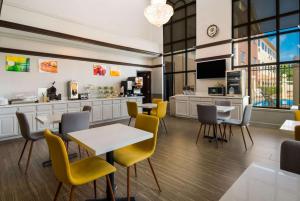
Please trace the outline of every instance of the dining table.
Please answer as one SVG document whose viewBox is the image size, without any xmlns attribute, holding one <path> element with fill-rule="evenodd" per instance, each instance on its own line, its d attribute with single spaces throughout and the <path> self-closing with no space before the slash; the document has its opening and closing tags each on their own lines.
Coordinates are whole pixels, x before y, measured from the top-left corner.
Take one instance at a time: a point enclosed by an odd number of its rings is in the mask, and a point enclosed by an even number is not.
<svg viewBox="0 0 300 201">
<path fill-rule="evenodd" d="M 280 130 L 288 132 L 293 132 L 295 131 L 295 127 L 298 126 L 300 126 L 300 121 L 290 120 L 286 120 L 282 125 L 280 128 Z"/>
<path fill-rule="evenodd" d="M 88 150 L 92 153 L 97 156 L 104 154 L 106 154 L 106 161 L 112 165 L 114 165 L 114 161 L 113 152 L 118 149 L 152 138 L 153 134 L 149 132 L 125 125 L 117 123 L 118 124 L 113 124 L 105 126 L 88 129 L 75 132 L 68 133 L 68 137 L 73 141 L 77 143 L 81 146 Z M 106 199 L 91 199 L 88 201 L 110 201 L 111 197 L 108 186 L 107 185 L 106 192 Z M 109 175 L 114 191 L 115 187 L 114 173 Z M 116 200 L 127 200 L 127 198 L 116 198 Z M 132 197 L 131 200 L 135 200 L 135 197 Z"/>
<path fill-rule="evenodd" d="M 62 114 L 55 113 L 53 114 L 44 115 L 46 114 L 37 115 L 36 118 L 36 120 L 40 123 L 44 125 L 48 125 L 48 126 L 52 124 L 59 124 L 59 131 L 57 132 L 61 133 L 61 120 Z M 42 163 L 43 167 L 47 167 L 51 166 L 52 163 L 50 159 L 48 160 L 47 160 Z M 69 153 L 68 155 L 69 159 L 72 159 L 77 157 L 77 153 Z"/>
<path fill-rule="evenodd" d="M 266 164 L 258 163 L 252 163 L 242 174 L 227 191 L 221 198 L 219 201 L 300 201 L 300 175 L 290 172 L 285 171 L 280 169 L 279 163 Z"/>
<path fill-rule="evenodd" d="M 136 105 L 141 108 L 142 108 L 147 111 L 148 115 L 152 114 L 151 113 L 151 110 L 154 109 L 158 108 L 157 107 L 157 104 L 153 103 L 144 103 Z"/>
</svg>

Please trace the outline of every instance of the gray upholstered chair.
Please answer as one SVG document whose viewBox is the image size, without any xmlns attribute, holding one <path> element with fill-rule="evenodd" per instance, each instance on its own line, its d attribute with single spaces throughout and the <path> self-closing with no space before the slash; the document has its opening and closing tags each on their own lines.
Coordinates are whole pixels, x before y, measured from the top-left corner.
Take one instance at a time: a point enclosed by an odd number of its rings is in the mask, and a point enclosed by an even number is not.
<svg viewBox="0 0 300 201">
<path fill-rule="evenodd" d="M 17 112 L 16 114 L 18 121 L 21 133 L 21 134 L 25 140 L 26 140 L 21 153 L 18 163 L 19 167 L 23 156 L 24 152 L 29 141 L 31 142 L 30 148 L 26 165 L 25 174 L 27 174 L 30 161 L 33 147 L 34 142 L 44 138 L 43 131 L 39 132 L 31 132 L 30 128 L 26 115 L 23 113 L 21 113 Z"/>
<path fill-rule="evenodd" d="M 247 147 L 243 130 L 244 126 L 246 128 L 247 132 L 252 143 L 253 145 L 254 143 L 248 127 L 250 122 L 252 110 L 252 105 L 247 105 L 244 110 L 243 115 L 243 116 L 242 120 L 233 119 L 225 120 L 222 123 L 230 126 L 230 138 L 232 134 L 232 131 L 231 126 L 238 126 L 240 127 L 243 139 L 245 148 L 247 151 Z"/>
<path fill-rule="evenodd" d="M 227 120 L 231 118 L 231 113 L 230 111 L 228 112 L 218 112 L 217 115 L 218 119 L 223 120 Z M 216 100 L 215 103 L 216 106 L 231 106 L 231 101 Z"/>
<path fill-rule="evenodd" d="M 297 153 L 300 153 L 300 142 L 298 141 L 286 140 L 288 141 L 284 141 L 281 145 L 280 164 L 280 168 L 283 170 L 291 172 L 298 174 L 300 174 L 300 155 Z"/>
<path fill-rule="evenodd" d="M 203 124 L 204 125 L 206 130 L 206 125 L 213 126 L 213 132 L 214 136 L 212 137 L 215 139 L 217 146 L 218 144 L 217 127 L 218 125 L 221 133 L 220 125 L 222 121 L 217 119 L 217 107 L 214 105 L 197 105 L 198 120 L 200 123 L 200 127 L 197 138 L 196 143 L 197 145 L 202 128 Z M 204 131 L 204 138 L 205 136 L 205 129 Z M 222 133 L 221 134 L 222 136 Z"/>
<path fill-rule="evenodd" d="M 82 130 L 89 129 L 89 118 L 90 114 L 88 111 L 84 111 L 82 112 L 78 112 L 66 113 L 62 115 L 61 124 L 61 132 L 60 134 L 62 138 L 65 142 L 68 150 L 69 146 L 69 142 L 70 140 L 67 135 L 67 133 L 74 132 Z M 81 156 L 81 152 L 79 144 L 78 147 L 80 158 Z"/>
</svg>

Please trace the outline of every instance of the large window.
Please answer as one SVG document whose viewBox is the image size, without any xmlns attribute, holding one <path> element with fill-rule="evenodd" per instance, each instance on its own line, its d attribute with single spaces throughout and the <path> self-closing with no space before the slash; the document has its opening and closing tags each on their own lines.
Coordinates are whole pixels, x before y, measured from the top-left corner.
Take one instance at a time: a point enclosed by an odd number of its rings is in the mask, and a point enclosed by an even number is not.
<svg viewBox="0 0 300 201">
<path fill-rule="evenodd" d="M 164 97 L 168 100 L 170 96 L 177 94 L 182 93 L 184 86 L 190 86 L 195 87 L 196 79 L 195 47 L 196 43 L 196 0 L 168 0 L 168 4 L 174 7 L 174 15 L 167 24 L 165 24 L 163 29 L 164 41 Z"/>
<path fill-rule="evenodd" d="M 299 104 L 299 86 L 300 42 L 300 29 L 299 0 L 233 0 L 233 36 L 234 40 L 233 45 L 233 51 L 234 55 L 232 64 L 234 69 L 246 69 L 248 74 L 247 79 L 247 91 L 251 98 L 251 102 L 255 107 L 282 108 L 289 108 L 294 104 Z"/>
</svg>

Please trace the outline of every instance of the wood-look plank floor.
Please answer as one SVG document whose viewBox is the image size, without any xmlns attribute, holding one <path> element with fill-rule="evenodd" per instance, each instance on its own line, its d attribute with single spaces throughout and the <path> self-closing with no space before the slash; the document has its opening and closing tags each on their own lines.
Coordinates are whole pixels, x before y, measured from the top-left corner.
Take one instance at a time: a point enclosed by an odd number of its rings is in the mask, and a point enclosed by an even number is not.
<svg viewBox="0 0 300 201">
<path fill-rule="evenodd" d="M 268 129 L 264 128 L 250 127 L 255 143 L 252 148 L 249 138 L 246 138 L 249 147 L 248 151 L 245 151 L 239 129 L 234 129 L 234 135 L 231 141 L 222 145 L 217 149 L 214 143 L 209 143 L 207 139 L 201 138 L 198 144 L 195 144 L 196 136 L 200 125 L 194 120 L 169 117 L 166 120 L 169 131 L 167 136 L 161 128 L 156 153 L 152 158 L 152 162 L 160 183 L 162 190 L 161 194 L 157 189 L 154 179 L 147 161 L 142 162 L 137 165 L 138 169 L 138 177 L 134 178 L 134 172 L 132 172 L 131 185 L 132 195 L 136 195 L 137 201 L 196 201 L 209 200 L 213 201 L 218 200 L 250 164 L 254 161 L 268 163 L 274 163 L 279 162 L 280 145 L 282 141 L 292 137 L 286 134 L 282 133 L 277 129 Z M 23 175 L 27 155 L 25 153 L 21 169 L 17 164 L 18 158 L 24 142 L 23 140 L 17 140 L 0 144 L 0 201 L 48 201 L 53 200 L 54 194 L 58 183 L 55 178 L 51 167 L 47 168 L 42 168 L 41 163 L 48 158 L 48 152 L 46 142 L 43 140 L 35 144 L 28 176 Z M 117 188 L 116 197 L 126 197 L 126 169 L 120 166 L 116 165 L 117 168 L 116 179 Z M 74 196 L 76 201 L 82 201 L 93 197 L 93 183 L 76 188 Z M 70 188 L 64 185 L 59 196 L 59 201 L 68 200 Z M 98 181 L 98 197 L 105 197 L 105 186 L 104 179 Z M 71 147 L 73 151 L 77 151 L 77 147 L 74 143 Z M 127 121 L 122 121 L 122 123 L 127 123 Z"/>
</svg>

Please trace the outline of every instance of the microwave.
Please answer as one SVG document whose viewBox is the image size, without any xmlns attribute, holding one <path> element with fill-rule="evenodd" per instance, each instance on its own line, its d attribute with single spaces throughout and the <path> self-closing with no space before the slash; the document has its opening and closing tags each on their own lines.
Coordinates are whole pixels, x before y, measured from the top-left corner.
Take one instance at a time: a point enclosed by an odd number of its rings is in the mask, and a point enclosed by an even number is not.
<svg viewBox="0 0 300 201">
<path fill-rule="evenodd" d="M 208 87 L 208 94 L 210 95 L 221 96 L 225 96 L 226 92 L 226 91 L 225 87 Z"/>
</svg>

